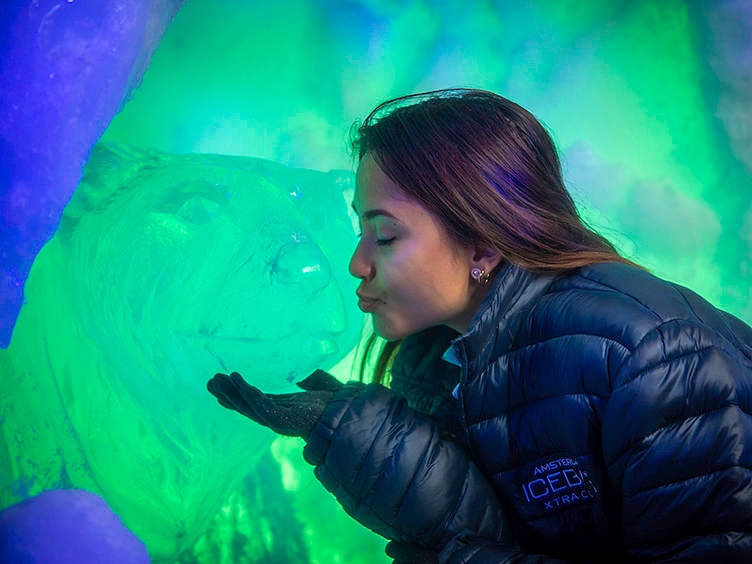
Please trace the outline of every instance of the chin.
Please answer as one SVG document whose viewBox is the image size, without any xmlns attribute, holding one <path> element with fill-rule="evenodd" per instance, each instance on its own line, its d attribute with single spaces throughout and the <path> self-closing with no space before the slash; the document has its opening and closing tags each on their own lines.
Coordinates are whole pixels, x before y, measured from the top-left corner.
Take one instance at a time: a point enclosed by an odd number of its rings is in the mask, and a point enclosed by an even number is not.
<svg viewBox="0 0 752 564">
<path fill-rule="evenodd" d="M 374 316 L 373 319 L 373 330 L 379 337 L 387 341 L 398 341 L 421 330 L 421 328 L 398 327 L 393 324 Z"/>
<path fill-rule="evenodd" d="M 394 341 L 403 337 L 395 333 L 394 329 L 389 323 L 385 323 L 383 319 L 382 319 L 373 314 L 372 319 L 372 324 L 373 332 L 379 337 L 388 341 Z"/>
<path fill-rule="evenodd" d="M 400 333 L 391 332 L 387 331 L 383 331 L 375 328 L 374 331 L 377 336 L 387 341 L 396 341 L 408 336 Z"/>
</svg>

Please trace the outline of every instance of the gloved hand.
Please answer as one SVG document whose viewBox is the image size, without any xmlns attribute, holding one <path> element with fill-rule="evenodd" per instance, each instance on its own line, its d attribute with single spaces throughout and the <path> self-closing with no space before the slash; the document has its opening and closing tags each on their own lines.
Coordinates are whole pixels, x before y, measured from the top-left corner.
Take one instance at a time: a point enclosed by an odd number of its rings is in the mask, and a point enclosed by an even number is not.
<svg viewBox="0 0 752 564">
<path fill-rule="evenodd" d="M 407 543 L 400 543 L 395 541 L 391 541 L 385 546 L 385 551 L 388 556 L 394 559 L 392 564 L 438 564 L 438 552 L 428 549 L 423 548 Z"/>
<path fill-rule="evenodd" d="M 266 394 L 257 388 L 247 384 L 239 374 L 234 372 L 229 375 L 217 374 L 207 383 L 207 390 L 216 397 L 222 406 L 234 410 L 282 435 L 308 438 L 317 422 L 336 391 L 342 387 L 342 383 L 323 370 L 317 370 L 297 385 L 305 392 L 281 394 Z"/>
</svg>

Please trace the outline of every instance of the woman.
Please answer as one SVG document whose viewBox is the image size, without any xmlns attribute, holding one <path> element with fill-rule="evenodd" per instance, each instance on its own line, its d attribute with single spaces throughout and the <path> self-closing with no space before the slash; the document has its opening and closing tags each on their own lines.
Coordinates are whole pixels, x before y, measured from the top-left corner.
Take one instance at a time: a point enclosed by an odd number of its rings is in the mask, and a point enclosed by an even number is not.
<svg viewBox="0 0 752 564">
<path fill-rule="evenodd" d="M 266 395 L 246 384 L 238 374 L 216 376 L 208 386 L 221 403 L 281 433 L 306 438 L 305 455 L 320 480 L 355 519 L 391 540 L 386 552 L 398 562 L 486 563 L 555 561 L 752 562 L 752 329 L 736 318 L 717 309 L 687 289 L 659 279 L 620 256 L 609 243 L 583 225 L 563 182 L 556 150 L 544 128 L 523 108 L 491 92 L 453 89 L 403 98 L 380 105 L 359 128 L 353 144 L 360 159 L 353 206 L 361 222 L 362 236 L 349 268 L 359 280 L 360 307 L 372 315 L 375 333 L 387 340 L 376 379 L 380 382 L 396 344 L 389 389 L 378 383 L 338 382 L 319 370 L 301 383 L 303 394 Z"/>
</svg>

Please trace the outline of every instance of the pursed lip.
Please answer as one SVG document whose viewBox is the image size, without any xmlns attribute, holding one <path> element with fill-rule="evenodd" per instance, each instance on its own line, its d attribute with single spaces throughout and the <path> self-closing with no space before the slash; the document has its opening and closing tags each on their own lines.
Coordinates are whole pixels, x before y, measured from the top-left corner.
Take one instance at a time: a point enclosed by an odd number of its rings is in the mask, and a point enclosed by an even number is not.
<svg viewBox="0 0 752 564">
<path fill-rule="evenodd" d="M 377 305 L 379 304 L 380 300 L 366 295 L 359 292 L 355 292 L 359 299 L 358 306 L 364 313 L 368 313 L 374 310 Z"/>
</svg>

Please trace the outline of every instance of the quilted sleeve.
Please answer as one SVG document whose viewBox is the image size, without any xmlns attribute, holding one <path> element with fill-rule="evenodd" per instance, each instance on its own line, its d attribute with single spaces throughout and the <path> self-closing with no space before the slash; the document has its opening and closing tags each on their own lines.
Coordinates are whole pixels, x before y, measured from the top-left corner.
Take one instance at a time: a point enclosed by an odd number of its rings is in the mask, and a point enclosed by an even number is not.
<svg viewBox="0 0 752 564">
<path fill-rule="evenodd" d="M 314 466 L 316 476 L 336 498 L 345 511 L 360 523 L 388 539 L 441 550 L 439 562 L 451 564 L 483 564 L 561 562 L 541 555 L 529 556 L 521 554 L 513 545 L 507 519 L 493 491 L 481 473 L 457 445 L 443 438 L 440 428 L 427 417 L 407 406 L 404 399 L 380 385 L 349 382 L 337 393 L 309 438 L 304 450 L 305 459 Z"/>
<path fill-rule="evenodd" d="M 605 459 L 612 482 L 622 494 L 622 529 L 625 548 L 633 557 L 646 562 L 748 562 L 752 553 L 752 361 L 721 335 L 702 324 L 686 320 L 675 320 L 661 324 L 646 336 L 623 365 L 613 383 L 613 391 L 603 416 L 603 445 Z"/>
<path fill-rule="evenodd" d="M 315 475 L 354 519 L 388 539 L 436 548 L 445 546 L 454 536 L 471 534 L 494 540 L 503 540 L 509 537 L 506 521 L 490 486 L 457 445 L 442 439 L 440 430 L 429 418 L 409 408 L 400 396 L 380 385 L 350 382 L 332 399 L 303 449 L 306 460 L 315 466 Z"/>
</svg>

